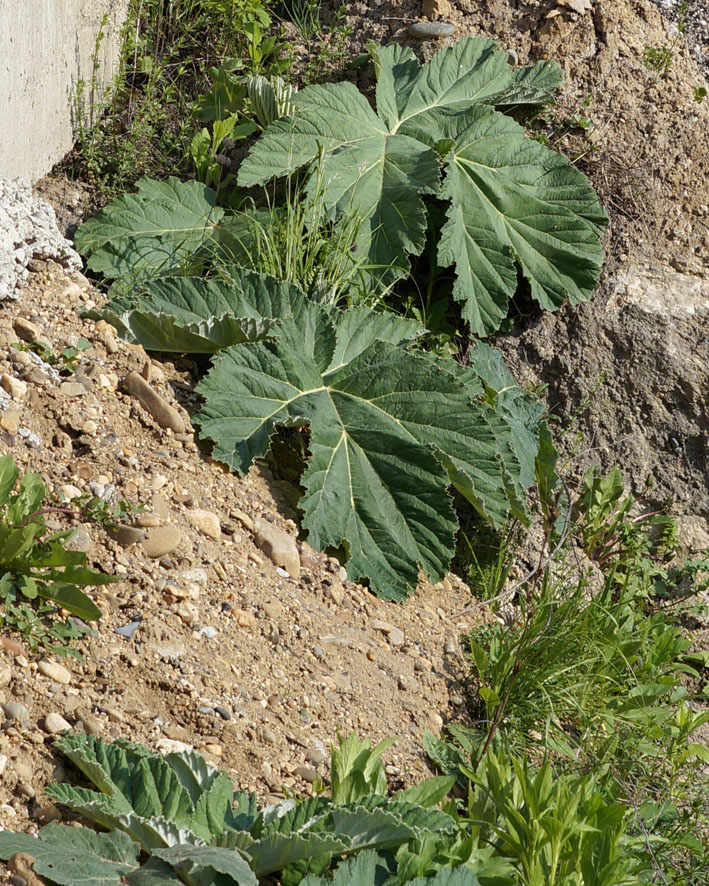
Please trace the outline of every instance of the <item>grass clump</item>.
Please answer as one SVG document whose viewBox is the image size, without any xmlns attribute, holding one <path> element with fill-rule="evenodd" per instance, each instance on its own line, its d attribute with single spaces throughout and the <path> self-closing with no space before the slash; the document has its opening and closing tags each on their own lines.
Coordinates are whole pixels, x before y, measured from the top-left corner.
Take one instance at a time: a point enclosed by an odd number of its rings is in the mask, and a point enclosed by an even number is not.
<svg viewBox="0 0 709 886">
<path fill-rule="evenodd" d="M 49 532 L 44 518 L 47 513 L 60 512 L 67 509 L 45 505 L 46 488 L 39 474 L 27 473 L 18 482 L 19 472 L 11 455 L 0 458 L 0 625 L 21 634 L 28 642 L 32 651 L 45 650 L 60 654 L 80 655 L 69 643 L 89 632 L 86 623 L 100 618 L 102 612 L 81 588 L 116 582 L 118 577 L 97 572 L 86 565 L 86 554 L 65 547 L 74 530 Z M 71 619 L 72 614 L 82 621 Z"/>
<path fill-rule="evenodd" d="M 473 632 L 467 640 L 470 652 L 469 709 L 476 728 L 455 729 L 452 757 L 477 784 L 493 759 L 521 759 L 510 778 L 546 782 L 550 766 L 558 778 L 575 778 L 577 787 L 591 785 L 604 802 L 620 808 L 626 824 L 626 839 L 645 860 L 636 879 L 611 881 L 701 884 L 706 870 L 706 838 L 709 833 L 709 784 L 706 777 L 709 749 L 697 739 L 697 733 L 709 720 L 709 712 L 702 704 L 702 655 L 689 655 L 691 643 L 682 630 L 683 599 L 707 586 L 709 559 L 675 563 L 676 545 L 672 520 L 654 509 L 639 510 L 636 497 L 626 494 L 618 469 L 604 477 L 592 472 L 584 481 L 577 499 L 564 509 L 557 493 L 546 501 L 544 554 L 521 580 L 511 583 L 514 542 L 502 542 L 497 555 L 472 567 L 479 588 L 504 618 Z M 585 569 L 576 561 L 583 553 L 588 557 Z M 532 816 L 541 825 L 543 809 Z M 524 767 L 535 766 L 533 777 Z"/>
<path fill-rule="evenodd" d="M 209 85 L 209 69 L 231 59 L 244 75 L 278 72 L 288 65 L 286 44 L 275 34 L 269 34 L 275 22 L 262 0 L 189 0 L 182 2 L 155 0 L 131 0 L 121 39 L 121 53 L 116 77 L 103 93 L 99 87 L 99 49 L 106 35 L 102 27 L 94 51 L 94 69 L 90 82 L 82 81 L 77 85 L 75 123 L 76 146 L 66 163 L 72 174 L 96 186 L 104 200 L 123 191 L 143 175 L 161 176 L 190 169 L 188 145 L 193 127 L 192 104 Z"/>
</svg>

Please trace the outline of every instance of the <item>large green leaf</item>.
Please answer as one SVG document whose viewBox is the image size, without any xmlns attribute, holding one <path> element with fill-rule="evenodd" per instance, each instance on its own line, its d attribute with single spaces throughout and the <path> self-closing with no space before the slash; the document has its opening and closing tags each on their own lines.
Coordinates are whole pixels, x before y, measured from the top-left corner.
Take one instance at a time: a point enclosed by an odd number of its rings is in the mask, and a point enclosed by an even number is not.
<svg viewBox="0 0 709 886">
<path fill-rule="evenodd" d="M 38 837 L 7 831 L 0 831 L 0 858 L 6 859 L 18 852 L 25 852 L 35 859 L 33 867 L 36 874 L 49 879 L 60 886 L 115 886 L 139 867 L 138 858 L 140 847 L 121 831 L 113 831 L 109 833 L 97 833 L 87 828 L 80 829 L 58 824 L 49 824 L 40 831 Z"/>
<path fill-rule="evenodd" d="M 568 301 L 574 304 L 590 296 L 601 268 L 602 254 L 598 231 L 606 219 L 585 177 L 566 158 L 525 137 L 523 128 L 511 119 L 488 108 L 478 107 L 465 114 L 468 122 L 447 155 L 447 174 L 442 194 L 451 201 L 446 223 L 441 233 L 438 256 L 440 265 L 455 263 L 457 277 L 453 291 L 472 330 L 481 336 L 498 326 L 507 313 L 507 304 L 517 289 L 518 268 L 530 287 L 532 296 L 543 308 L 556 309 Z"/>
<path fill-rule="evenodd" d="M 344 544 L 349 555 L 348 572 L 353 580 L 368 578 L 373 588 L 387 599 L 401 599 L 416 586 L 420 570 L 436 581 L 445 574 L 453 549 L 456 520 L 447 488 L 451 482 L 487 517 L 500 526 L 512 507 L 518 508 L 519 465 L 512 475 L 515 454 L 510 425 L 485 398 L 485 388 L 474 370 L 429 354 L 402 350 L 401 345 L 365 335 L 366 323 L 351 323 L 343 312 L 328 312 L 312 304 L 296 323 L 288 318 L 272 328 L 273 340 L 234 346 L 217 355 L 211 373 L 197 386 L 206 401 L 195 419 L 204 434 L 215 442 L 214 456 L 239 472 L 246 472 L 254 458 L 265 455 L 277 426 L 309 426 L 311 457 L 302 480 L 306 492 L 301 502 L 310 542 L 318 549 Z M 345 340 L 356 329 L 357 344 Z"/>
<path fill-rule="evenodd" d="M 324 886 L 329 883 L 333 886 L 384 886 L 390 875 L 386 860 L 377 852 L 368 850 L 344 861 L 337 867 L 332 877 L 327 879 L 312 875 L 308 876 L 302 880 L 302 886 Z"/>
<path fill-rule="evenodd" d="M 87 268 L 108 278 L 122 277 L 134 281 L 178 272 L 187 260 L 208 241 L 224 213 L 216 204 L 216 193 L 197 181 L 182 182 L 171 177 L 161 182 L 145 178 L 138 181 L 136 194 L 125 194 L 115 199 L 78 229 L 75 236 L 76 249 L 87 259 Z"/>
<path fill-rule="evenodd" d="M 196 846 L 191 844 L 173 846 L 167 849 L 157 849 L 152 854 L 192 877 L 201 870 L 210 869 L 214 872 L 228 875 L 236 886 L 257 886 L 258 880 L 249 863 L 237 850 L 211 846 Z"/>
<path fill-rule="evenodd" d="M 426 193 L 452 201 L 439 249 L 439 260 L 443 267 L 455 262 L 458 277 L 455 293 L 474 332 L 485 336 L 499 327 L 516 288 L 518 267 L 530 284 L 533 295 L 545 309 L 588 297 L 600 270 L 600 232 L 606 218 L 586 178 L 563 157 L 525 137 L 522 128 L 492 107 L 548 101 L 561 80 L 557 66 L 549 61 L 515 71 L 492 40 L 464 37 L 452 46 L 438 51 L 428 63 L 420 66 L 410 49 L 394 46 L 372 50 L 377 76 L 377 113 L 351 83 L 307 87 L 294 97 L 295 113 L 270 125 L 242 164 L 238 181 L 249 187 L 312 164 L 310 191 L 321 193 L 330 215 L 356 210 L 361 223 L 357 249 L 366 259 L 374 276 L 386 281 L 407 269 L 406 253 L 419 254 L 425 245 L 426 211 L 422 198 Z M 440 180 L 444 159 L 448 167 L 444 186 Z"/>
<path fill-rule="evenodd" d="M 56 742 L 55 747 L 76 765 L 98 790 L 94 791 L 65 784 L 50 785 L 46 792 L 56 801 L 68 806 L 103 827 L 124 829 L 145 848 L 166 847 L 178 844 L 208 841 L 222 833 L 228 825 L 232 796 L 231 783 L 226 775 L 213 768 L 205 769 L 202 759 L 189 752 L 164 757 L 123 741 L 108 744 L 99 738 L 68 734 Z"/>
<path fill-rule="evenodd" d="M 147 281 L 129 295 L 118 295 L 101 308 L 90 312 L 90 316 L 103 319 L 115 326 L 125 341 L 142 344 L 146 350 L 197 354 L 212 354 L 229 345 L 261 338 L 268 332 L 274 319 L 298 312 L 304 296 L 295 286 L 237 267 L 223 268 L 223 278 L 164 277 Z"/>
</svg>

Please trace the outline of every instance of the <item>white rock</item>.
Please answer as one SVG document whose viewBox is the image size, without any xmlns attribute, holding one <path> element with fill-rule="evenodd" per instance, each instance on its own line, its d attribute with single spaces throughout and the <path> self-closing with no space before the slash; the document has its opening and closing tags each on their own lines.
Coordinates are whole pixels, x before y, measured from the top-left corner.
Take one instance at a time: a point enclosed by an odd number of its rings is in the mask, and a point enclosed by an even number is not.
<svg viewBox="0 0 709 886">
<path fill-rule="evenodd" d="M 63 237 L 58 228 L 54 211 L 50 204 L 34 194 L 30 183 L 20 179 L 10 180 L 0 178 L 0 300 L 18 298 L 21 288 L 28 276 L 27 265 L 32 258 L 56 260 L 69 269 L 80 270 L 83 263 L 69 241 Z"/>
<path fill-rule="evenodd" d="M 192 746 L 186 743 L 176 740 L 161 738 L 156 743 L 156 747 L 159 752 L 164 754 L 177 753 L 193 750 Z"/>
<path fill-rule="evenodd" d="M 60 684 L 67 685 L 71 683 L 71 673 L 63 666 L 50 660 L 42 659 L 38 664 L 38 668 L 39 672 L 48 678 Z"/>
<path fill-rule="evenodd" d="M 79 488 L 71 484 L 66 484 L 60 487 L 60 492 L 65 499 L 70 501 L 72 499 L 81 497 L 82 493 Z"/>
<path fill-rule="evenodd" d="M 5 754 L 0 754 L 0 775 L 2 775 L 5 770 L 6 767 L 8 762 L 8 758 Z"/>
<path fill-rule="evenodd" d="M 215 514 L 209 511 L 199 509 L 195 509 L 188 512 L 187 516 L 191 524 L 197 528 L 202 533 L 210 538 L 217 539 L 221 538 L 221 527 L 219 517 Z"/>
<path fill-rule="evenodd" d="M 53 712 L 44 717 L 44 727 L 46 732 L 52 735 L 60 734 L 67 730 L 71 730 L 71 726 L 61 714 Z"/>
<path fill-rule="evenodd" d="M 28 384 L 8 374 L 4 373 L 0 378 L 0 384 L 7 393 L 15 400 L 22 400 L 27 396 Z"/>
</svg>

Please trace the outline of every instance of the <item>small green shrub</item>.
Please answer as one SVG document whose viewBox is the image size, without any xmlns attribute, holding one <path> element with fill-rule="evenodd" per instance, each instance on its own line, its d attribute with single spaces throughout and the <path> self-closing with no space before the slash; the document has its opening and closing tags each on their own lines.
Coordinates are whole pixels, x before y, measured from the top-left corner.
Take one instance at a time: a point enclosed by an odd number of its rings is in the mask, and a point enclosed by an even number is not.
<svg viewBox="0 0 709 886">
<path fill-rule="evenodd" d="M 93 621 L 101 617 L 101 611 L 80 588 L 116 582 L 118 577 L 99 573 L 86 566 L 86 556 L 83 552 L 67 550 L 63 543 L 72 535 L 72 529 L 49 534 L 43 517 L 46 513 L 61 509 L 45 506 L 46 489 L 39 474 L 27 473 L 21 478 L 17 492 L 12 494 L 20 474 L 11 455 L 0 458 L 0 600 L 2 604 L 0 624 L 24 634 L 33 649 L 42 648 L 57 653 L 79 655 L 68 643 L 86 632 L 75 620 L 60 618 L 58 610 L 63 610 L 85 621 Z"/>
<path fill-rule="evenodd" d="M 234 59 L 252 74 L 274 74 L 289 69 L 288 46 L 273 33 L 273 19 L 262 0 L 190 0 L 166 3 L 161 0 L 131 0 L 123 32 L 119 70 L 112 85 L 101 95 L 98 84 L 98 59 L 103 30 L 99 35 L 94 52 L 94 72 L 90 82 L 77 84 L 75 123 L 76 147 L 67 163 L 75 174 L 95 184 L 104 198 L 119 194 L 142 176 L 188 171 L 192 105 L 208 84 L 208 71 L 228 59 Z"/>
</svg>

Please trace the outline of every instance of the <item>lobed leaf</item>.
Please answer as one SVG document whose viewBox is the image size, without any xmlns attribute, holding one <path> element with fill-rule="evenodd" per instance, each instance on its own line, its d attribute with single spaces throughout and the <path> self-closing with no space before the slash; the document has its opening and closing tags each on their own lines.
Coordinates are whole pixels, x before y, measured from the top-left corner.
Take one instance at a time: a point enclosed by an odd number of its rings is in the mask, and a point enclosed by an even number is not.
<svg viewBox="0 0 709 886">
<path fill-rule="evenodd" d="M 260 185 L 320 160 L 310 179 L 311 193 L 324 191 L 324 201 L 332 218 L 355 209 L 361 224 L 357 247 L 375 278 L 387 283 L 407 270 L 406 253 L 419 255 L 425 243 L 427 216 L 422 197 L 429 194 L 451 202 L 438 251 L 441 266 L 456 265 L 455 297 L 461 302 L 464 317 L 477 335 L 487 335 L 499 327 L 518 284 L 518 269 L 529 283 L 533 296 L 543 308 L 556 309 L 567 300 L 574 303 L 591 295 L 601 267 L 600 233 L 607 220 L 587 179 L 562 156 L 525 137 L 521 127 L 493 107 L 548 102 L 562 79 L 557 65 L 547 61 L 516 70 L 508 65 L 508 55 L 489 39 L 463 37 L 421 66 L 410 49 L 395 46 L 370 48 L 377 75 L 377 114 L 351 83 L 307 87 L 294 98 L 295 114 L 270 125 L 241 165 L 237 181 L 244 186 Z M 445 160 L 446 180 L 441 184 L 441 170 Z"/>
<path fill-rule="evenodd" d="M 179 271 L 186 260 L 208 241 L 225 212 L 216 205 L 216 195 L 213 190 L 196 181 L 181 182 L 175 176 L 163 181 L 144 178 L 136 184 L 136 194 L 125 194 L 115 199 L 82 225 L 75 234 L 75 247 L 87 260 L 87 268 L 108 278 L 124 277 L 132 282 Z"/>
<path fill-rule="evenodd" d="M 400 345 L 376 339 L 378 329 L 365 333 L 366 325 L 341 312 L 328 312 L 312 304 L 297 323 L 285 319 L 272 329 L 273 340 L 230 347 L 216 357 L 212 371 L 197 387 L 206 402 L 196 417 L 204 435 L 215 441 L 214 456 L 239 472 L 246 472 L 254 458 L 265 456 L 277 426 L 309 427 L 311 457 L 302 481 L 306 491 L 301 503 L 311 544 L 318 549 L 345 544 L 349 556 L 348 571 L 354 581 L 367 577 L 376 591 L 387 599 L 402 599 L 417 583 L 420 569 L 437 581 L 445 574 L 452 554 L 456 521 L 447 488 L 451 482 L 488 518 L 501 525 L 511 507 L 518 509 L 519 464 L 514 470 L 515 453 L 510 426 L 484 399 L 484 387 L 475 371 L 425 353 L 403 352 Z M 399 338 L 400 330 L 391 329 L 393 339 Z"/>
<path fill-rule="evenodd" d="M 139 868 L 138 857 L 141 848 L 120 830 L 107 833 L 97 833 L 87 828 L 76 828 L 58 824 L 50 824 L 41 829 L 37 837 L 0 830 L 0 858 L 6 860 L 16 853 L 23 852 L 33 857 L 34 861 L 33 869 L 36 874 L 49 879 L 60 886 L 114 886 Z"/>
</svg>

